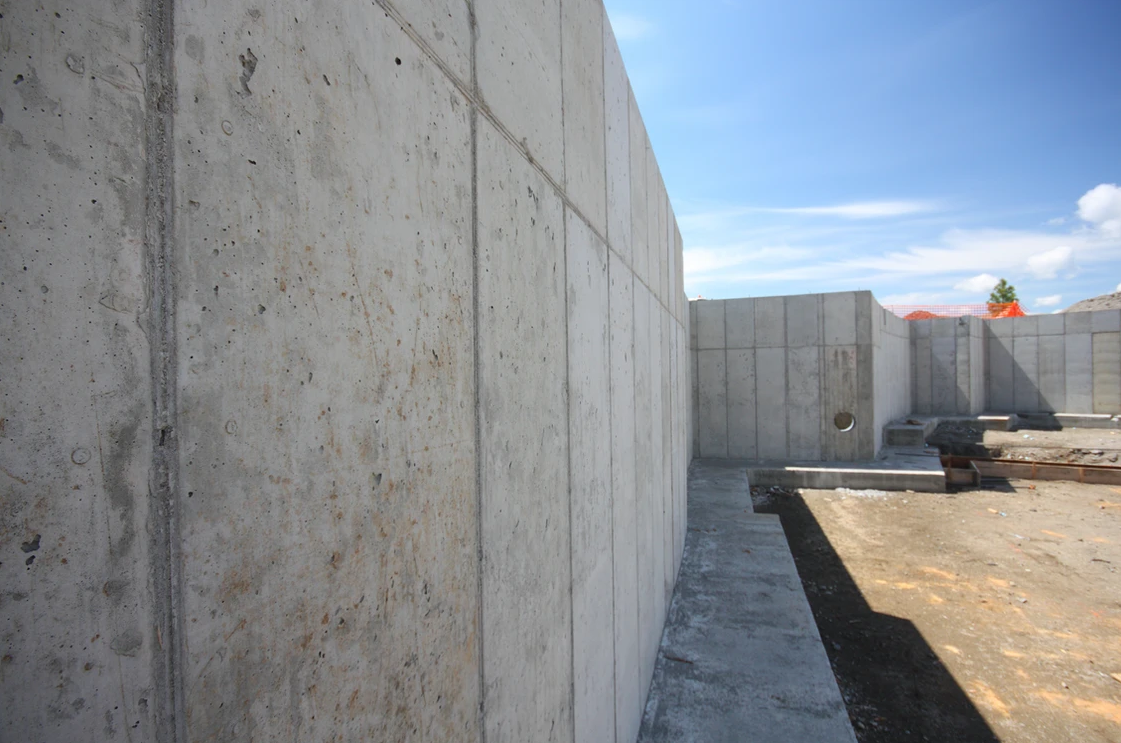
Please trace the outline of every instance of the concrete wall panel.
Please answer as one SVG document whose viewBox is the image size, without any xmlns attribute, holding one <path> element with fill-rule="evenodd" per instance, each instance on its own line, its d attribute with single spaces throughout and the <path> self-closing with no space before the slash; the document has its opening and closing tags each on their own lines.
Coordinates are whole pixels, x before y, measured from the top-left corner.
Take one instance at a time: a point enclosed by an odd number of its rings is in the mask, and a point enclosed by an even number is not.
<svg viewBox="0 0 1121 743">
<path fill-rule="evenodd" d="M 645 694 L 639 685 L 637 506 L 636 496 L 635 437 L 634 280 L 624 261 L 612 252 L 610 256 L 610 285 L 611 437 L 614 621 L 615 730 L 617 740 L 633 740 L 637 735 Z"/>
<path fill-rule="evenodd" d="M 801 295 L 787 297 L 785 302 L 786 324 L 786 344 L 791 348 L 797 348 L 822 345 L 821 295 Z"/>
<path fill-rule="evenodd" d="M 757 439 L 755 355 L 755 349 L 728 349 L 727 354 L 727 408 L 728 412 L 727 429 L 727 446 L 728 456 L 734 458 L 758 459 Z"/>
<path fill-rule="evenodd" d="M 957 412 L 957 339 L 953 336 L 948 336 L 938 333 L 939 327 L 938 321 L 935 321 L 934 335 L 931 339 L 931 400 L 932 412 L 943 414 Z"/>
<path fill-rule="evenodd" d="M 1094 389 L 1092 336 L 1089 332 L 1080 334 L 1066 334 L 1065 339 L 1065 402 L 1069 412 L 1092 412 L 1094 407 L 1093 398 Z M 1085 327 L 1090 327 L 1088 321 Z"/>
<path fill-rule="evenodd" d="M 168 568 L 151 537 L 163 518 L 151 505 L 163 496 L 150 492 L 154 437 L 150 354 L 151 312 L 146 241 L 144 80 L 128 62 L 144 65 L 146 3 L 99 1 L 76 5 L 57 2 L 4 4 L 0 30 L 0 112 L 0 173 L 4 180 L 0 250 L 0 503 L 2 667 L 0 671 L 0 740 L 155 740 L 160 731 L 157 707 L 166 690 L 156 626 L 167 627 L 149 597 Z"/>
<path fill-rule="evenodd" d="M 1091 313 L 1091 332 L 1095 334 L 1100 333 L 1117 332 L 1121 332 L 1121 310 L 1099 310 Z"/>
<path fill-rule="evenodd" d="M 858 435 L 855 429 L 847 431 L 838 430 L 834 418 L 841 413 L 858 414 L 857 349 L 856 345 L 840 346 L 825 346 L 823 367 L 824 381 L 823 387 L 825 398 L 821 419 L 822 452 L 824 459 L 832 461 L 854 461 L 858 453 Z M 855 326 L 851 337 L 856 337 Z"/>
<path fill-rule="evenodd" d="M 632 90 L 629 95 L 629 158 L 630 162 L 632 266 L 636 279 L 643 283 L 648 283 L 649 265 L 649 236 L 647 193 L 647 154 L 648 142 L 646 130 Z"/>
<path fill-rule="evenodd" d="M 562 106 L 561 0 L 539 0 L 530 4 L 519 0 L 495 0 L 475 6 L 477 34 L 476 49 L 476 71 L 480 95 L 490 109 L 509 130 L 515 141 L 523 142 L 533 160 L 540 163 L 556 182 L 564 183 L 564 141 Z"/>
<path fill-rule="evenodd" d="M 1047 412 L 1066 412 L 1067 408 L 1065 399 L 1066 385 L 1065 372 L 1066 366 L 1065 337 L 1060 335 L 1040 335 L 1039 340 L 1039 389 L 1041 410 Z M 1040 320 L 1050 320 L 1053 316 L 1040 316 Z M 1041 329 L 1050 324 L 1041 323 Z"/>
<path fill-rule="evenodd" d="M 637 513 L 637 564 L 639 663 L 639 683 L 644 700 L 653 672 L 654 650 L 649 644 L 651 618 L 656 615 L 655 606 L 654 558 L 655 542 L 653 505 L 658 478 L 654 473 L 655 462 L 652 446 L 652 430 L 655 424 L 652 407 L 654 375 L 653 351 L 651 341 L 651 328 L 657 318 L 651 316 L 651 294 L 636 276 L 634 284 L 635 402 L 635 456 Z"/>
<path fill-rule="evenodd" d="M 1095 332 L 1093 336 L 1092 346 L 1093 356 L 1093 413 L 1118 414 L 1121 410 L 1121 333 L 1111 332 Z"/>
<path fill-rule="evenodd" d="M 720 350 L 698 350 L 698 374 L 700 394 L 699 408 L 700 420 L 700 457 L 728 457 L 728 421 L 726 351 Z"/>
<path fill-rule="evenodd" d="M 913 342 L 913 412 L 919 415 L 930 415 L 933 411 L 933 392 L 932 345 L 932 337 L 914 337 Z"/>
<path fill-rule="evenodd" d="M 571 578 L 567 452 L 567 417 L 563 271 L 563 215 L 561 203 L 540 177 L 489 125 L 479 122 L 479 401 L 482 460 L 483 621 L 486 738 L 490 741 L 572 740 Z"/>
<path fill-rule="evenodd" d="M 787 394 L 789 455 L 792 460 L 820 460 L 822 455 L 821 430 L 822 411 L 821 406 L 821 348 L 811 346 L 787 349 Z M 796 319 L 795 327 L 799 327 L 801 307 L 792 311 Z"/>
<path fill-rule="evenodd" d="M 857 341 L 856 293 L 851 292 L 822 294 L 824 329 L 824 345 L 855 345 Z"/>
<path fill-rule="evenodd" d="M 606 156 L 605 152 L 604 17 L 600 0 L 562 0 L 561 12 L 563 80 L 564 180 L 566 192 L 571 200 L 600 235 L 607 234 Z"/>
<path fill-rule="evenodd" d="M 574 212 L 566 210 L 566 263 L 567 267 L 569 472 L 571 507 L 572 614 L 574 687 L 573 708 L 576 741 L 593 741 L 614 728 L 614 627 L 612 471 L 611 448 L 602 444 L 611 441 L 610 401 L 609 316 L 603 312 L 609 302 L 606 247 Z"/>
<path fill-rule="evenodd" d="M 757 420 L 766 422 L 765 435 L 758 436 L 759 459 L 788 459 L 787 404 L 787 379 L 786 348 L 756 348 Z M 702 391 L 705 386 L 702 381 Z"/>
<path fill-rule="evenodd" d="M 757 298 L 754 303 L 755 309 L 755 345 L 764 348 L 782 348 L 786 346 L 786 322 L 785 301 L 783 297 L 769 297 L 765 298 Z"/>
<path fill-rule="evenodd" d="M 1014 394 L 1014 365 L 1012 353 L 1012 338 L 999 336 L 994 333 L 988 335 L 988 396 L 989 408 L 994 412 L 1016 412 Z M 1010 331 L 1011 325 L 1006 326 Z"/>
<path fill-rule="evenodd" d="M 304 739 L 334 736 L 403 739 L 421 730 L 429 738 L 478 737 L 478 565 L 477 516 L 472 286 L 471 128 L 467 102 L 434 62 L 379 7 L 346 4 L 308 13 L 302 3 L 178 5 L 175 213 L 182 563 L 186 724 L 193 739 Z M 539 328 L 527 364 L 536 364 L 530 400 L 564 421 L 563 285 L 525 255 L 562 256 L 560 202 L 504 138 L 491 131 L 479 149 L 493 159 L 481 205 L 491 261 L 518 255 L 514 275 L 491 271 L 496 311 L 488 340 L 517 365 L 515 318 Z M 551 526 L 530 543 L 498 524 L 499 551 L 522 546 L 538 560 L 494 561 L 497 605 L 524 601 L 550 618 L 568 613 L 566 592 L 528 595 L 547 587 L 533 571 L 548 564 L 549 579 L 567 575 L 567 510 L 544 509 Z M 563 504 L 568 465 L 555 461 L 568 427 L 560 422 L 538 452 L 491 470 L 487 480 L 508 514 L 516 514 L 531 470 L 538 466 Z M 558 674 L 572 673 L 562 628 L 508 623 L 507 648 L 552 646 Z M 487 411 L 492 458 L 514 430 L 508 387 L 492 366 L 482 374 L 498 402 Z M 554 680 L 551 699 L 536 678 L 508 683 L 555 714 L 570 693 Z M 513 246 L 501 230 L 510 216 L 531 238 Z M 543 195 L 540 206 L 507 190 L 513 182 Z M 350 701 L 339 717 L 318 711 L 324 699 Z M 423 701 L 438 696 L 448 701 L 437 715 Z M 386 115 L 387 100 L 408 115 Z"/>
<path fill-rule="evenodd" d="M 1020 413 L 1033 413 L 1040 411 L 1039 368 L 1039 335 L 1018 335 L 1013 338 L 1013 377 L 1014 411 Z M 1023 326 L 1019 324 L 1014 324 L 1014 334 Z M 1022 332 L 1026 332 L 1034 327 L 1034 323 Z M 1030 318 L 1013 318 L 1018 321 Z"/>
<path fill-rule="evenodd" d="M 693 304 L 696 315 L 696 330 L 697 348 L 702 350 L 719 349 L 725 349 L 726 328 L 725 301 L 702 300 Z"/>
<path fill-rule="evenodd" d="M 749 349 L 755 346 L 754 326 L 755 328 L 754 299 L 731 299 L 722 301 L 725 311 L 725 323 L 726 345 L 728 349 Z"/>
<path fill-rule="evenodd" d="M 603 19 L 605 118 L 607 213 L 607 238 L 611 246 L 629 268 L 632 264 L 631 170 L 629 134 L 630 97 L 629 84 L 619 49 L 604 10 Z"/>
</svg>

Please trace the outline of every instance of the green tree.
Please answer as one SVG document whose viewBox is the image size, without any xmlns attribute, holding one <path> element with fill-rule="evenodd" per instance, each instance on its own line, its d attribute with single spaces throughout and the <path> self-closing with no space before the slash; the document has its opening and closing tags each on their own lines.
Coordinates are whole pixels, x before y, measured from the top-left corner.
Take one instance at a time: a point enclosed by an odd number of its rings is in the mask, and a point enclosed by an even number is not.
<svg viewBox="0 0 1121 743">
<path fill-rule="evenodd" d="M 1004 304 L 1018 301 L 1015 287 L 1011 285 L 1002 277 L 990 293 L 989 303 L 997 303 Z"/>
</svg>

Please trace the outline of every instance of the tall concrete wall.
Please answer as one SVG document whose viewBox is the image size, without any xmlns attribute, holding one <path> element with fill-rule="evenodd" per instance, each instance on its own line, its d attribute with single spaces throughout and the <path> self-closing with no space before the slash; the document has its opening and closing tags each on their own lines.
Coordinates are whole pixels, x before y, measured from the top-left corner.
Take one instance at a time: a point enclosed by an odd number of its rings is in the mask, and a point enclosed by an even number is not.
<svg viewBox="0 0 1121 743">
<path fill-rule="evenodd" d="M 1044 412 L 1119 414 L 1121 410 L 1121 310 L 1100 311 L 1012 318 L 986 322 L 985 338 L 987 346 L 988 372 L 986 381 L 989 409 L 995 412 L 1035 413 Z"/>
<path fill-rule="evenodd" d="M 690 303 L 695 347 L 694 454 L 703 457 L 766 460 L 856 461 L 874 458 L 877 452 L 873 326 L 873 313 L 880 309 L 868 291 L 828 294 L 698 301 Z M 856 421 L 850 430 L 841 430 L 836 423 L 838 414 L 850 413 Z M 899 393 L 887 398 L 902 398 L 909 388 L 905 379 Z"/>
<path fill-rule="evenodd" d="M 3 175 L 0 312 L 0 534 L 4 668 L 0 672 L 0 738 L 47 740 L 634 740 L 684 537 L 691 392 L 679 232 L 609 24 L 598 0 L 462 3 L 173 3 L 163 0 L 93 0 L 76 8 L 57 2 L 3 4 L 0 169 Z"/>
<path fill-rule="evenodd" d="M 986 384 L 985 321 L 974 317 L 910 320 L 914 385 L 911 412 L 921 415 L 977 415 L 985 410 L 987 395 Z"/>
</svg>

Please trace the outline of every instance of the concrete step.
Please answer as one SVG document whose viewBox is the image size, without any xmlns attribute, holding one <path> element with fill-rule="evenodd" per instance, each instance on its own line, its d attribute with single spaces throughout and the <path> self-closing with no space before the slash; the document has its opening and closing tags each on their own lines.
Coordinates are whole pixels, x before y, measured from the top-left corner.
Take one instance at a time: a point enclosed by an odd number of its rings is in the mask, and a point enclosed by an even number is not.
<svg viewBox="0 0 1121 743">
<path fill-rule="evenodd" d="M 899 451 L 885 449 L 886 458 L 870 462 L 798 462 L 752 463 L 748 468 L 748 476 L 752 485 L 794 488 L 832 489 L 841 487 L 853 489 L 874 489 L 895 491 L 910 490 L 917 492 L 946 492 L 945 473 L 935 450 L 903 448 Z"/>
<path fill-rule="evenodd" d="M 696 461 L 690 470 L 688 529 L 680 575 L 674 593 L 639 737 L 640 742 L 737 741 L 856 743 L 853 731 L 778 517 L 751 512 L 750 495 L 742 466 Z"/>
</svg>

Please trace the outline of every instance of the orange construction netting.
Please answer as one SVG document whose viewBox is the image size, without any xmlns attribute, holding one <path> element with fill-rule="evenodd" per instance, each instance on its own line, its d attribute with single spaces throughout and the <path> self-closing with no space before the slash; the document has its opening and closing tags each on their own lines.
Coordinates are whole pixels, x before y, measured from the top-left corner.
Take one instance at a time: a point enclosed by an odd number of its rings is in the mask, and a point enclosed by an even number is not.
<svg viewBox="0 0 1121 743">
<path fill-rule="evenodd" d="M 993 319 L 1025 316 L 1026 314 L 1017 301 L 1010 303 L 993 303 L 958 305 L 884 305 L 885 309 L 906 320 L 912 320 L 953 317 L 972 316 L 982 319 Z"/>
</svg>

